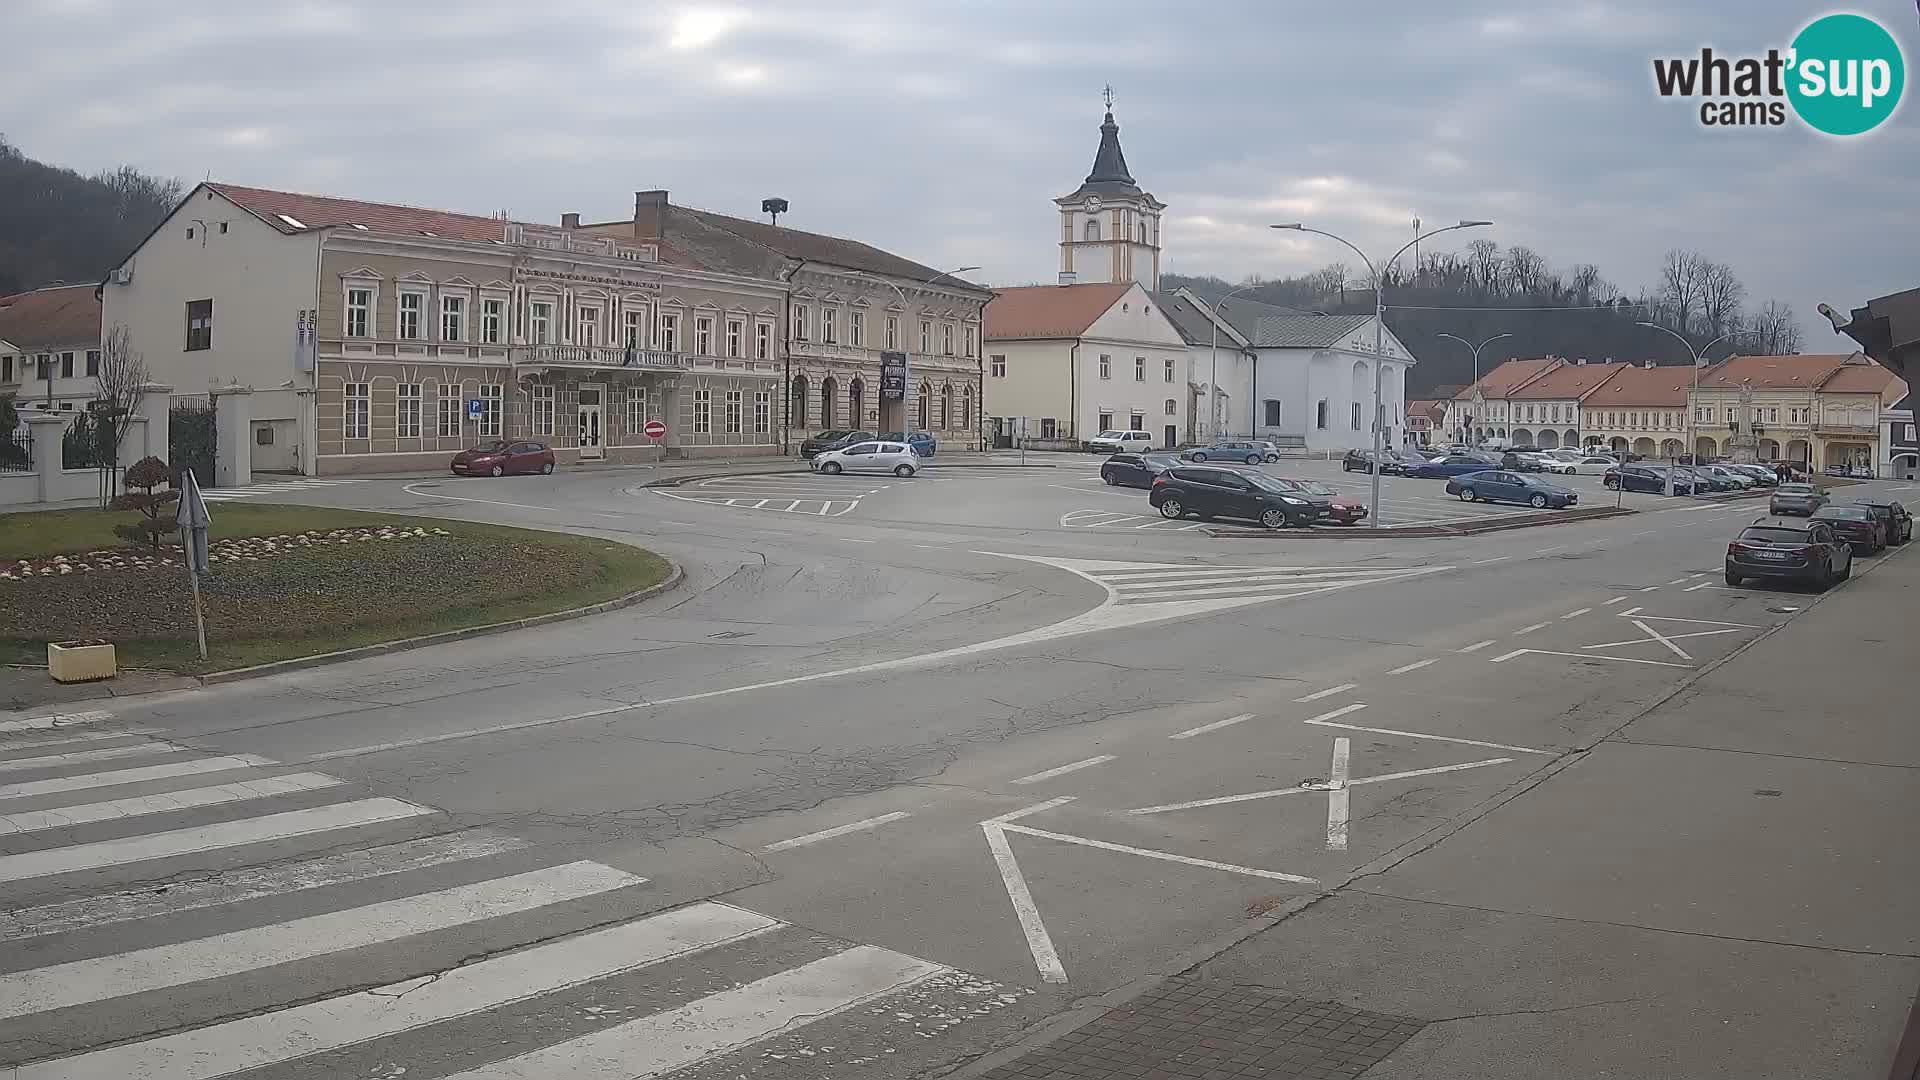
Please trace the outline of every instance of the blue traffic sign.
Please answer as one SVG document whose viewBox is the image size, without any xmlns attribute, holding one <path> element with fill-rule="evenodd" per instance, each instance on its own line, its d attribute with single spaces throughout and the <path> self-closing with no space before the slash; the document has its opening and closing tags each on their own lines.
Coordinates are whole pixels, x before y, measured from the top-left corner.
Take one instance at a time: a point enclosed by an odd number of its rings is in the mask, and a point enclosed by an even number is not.
<svg viewBox="0 0 1920 1080">
<path fill-rule="evenodd" d="M 478 420 L 483 416 L 484 410 L 484 403 L 479 399 L 470 399 L 467 403 L 466 412 L 467 418 L 471 420 Z"/>
</svg>

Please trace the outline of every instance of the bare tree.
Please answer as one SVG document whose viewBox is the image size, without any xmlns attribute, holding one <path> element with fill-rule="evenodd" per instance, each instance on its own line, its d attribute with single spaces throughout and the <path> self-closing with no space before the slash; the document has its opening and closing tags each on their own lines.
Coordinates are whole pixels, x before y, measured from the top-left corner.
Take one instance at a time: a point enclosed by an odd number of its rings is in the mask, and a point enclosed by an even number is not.
<svg viewBox="0 0 1920 1080">
<path fill-rule="evenodd" d="M 1801 332 L 1790 305 L 1779 301 L 1769 300 L 1745 322 L 1749 332 L 1746 339 L 1755 353 L 1767 355 L 1782 355 L 1799 352 L 1801 345 Z"/>
<path fill-rule="evenodd" d="M 101 495 L 103 508 L 117 494 L 119 451 L 150 378 L 150 372 L 143 355 L 132 348 L 129 329 L 123 324 L 116 323 L 104 337 L 96 376 L 97 398 L 90 406 L 99 455 L 96 464 L 101 474 Z"/>
<path fill-rule="evenodd" d="M 1704 277 L 1709 260 L 1697 251 L 1668 250 L 1663 259 L 1658 290 L 1663 318 L 1657 319 L 1683 334 L 1702 322 L 1704 293 Z"/>
<path fill-rule="evenodd" d="M 1699 275 L 1701 317 L 1704 324 L 1703 331 L 1711 339 L 1738 327 L 1740 309 L 1745 297 L 1745 288 L 1727 263 L 1707 260 L 1702 262 Z"/>
<path fill-rule="evenodd" d="M 1308 276 L 1308 281 L 1315 291 L 1316 296 L 1322 297 L 1338 294 L 1344 302 L 1346 287 L 1350 274 L 1350 268 L 1343 262 L 1333 262 Z"/>
<path fill-rule="evenodd" d="M 1506 256 L 1506 275 L 1513 293 L 1520 296 L 1533 296 L 1540 285 L 1546 269 L 1545 259 L 1531 248 L 1517 245 L 1508 249 Z"/>
</svg>

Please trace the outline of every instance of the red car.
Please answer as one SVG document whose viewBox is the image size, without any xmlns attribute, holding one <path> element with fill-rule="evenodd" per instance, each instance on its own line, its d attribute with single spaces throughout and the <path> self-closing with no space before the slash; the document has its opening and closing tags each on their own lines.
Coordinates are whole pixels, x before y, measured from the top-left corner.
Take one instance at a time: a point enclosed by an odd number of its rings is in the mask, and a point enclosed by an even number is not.
<svg viewBox="0 0 1920 1080">
<path fill-rule="evenodd" d="M 1318 499 L 1325 499 L 1330 505 L 1329 519 L 1340 524 L 1354 524 L 1366 518 L 1369 511 L 1363 502 L 1353 497 L 1337 494 L 1328 486 L 1317 482 L 1275 477 L 1277 481 L 1295 490 Z"/>
<path fill-rule="evenodd" d="M 554 452 L 545 444 L 536 440 L 498 440 L 462 451 L 453 458 L 450 467 L 454 475 L 487 475 L 496 477 L 520 473 L 553 473 L 556 464 Z"/>
</svg>

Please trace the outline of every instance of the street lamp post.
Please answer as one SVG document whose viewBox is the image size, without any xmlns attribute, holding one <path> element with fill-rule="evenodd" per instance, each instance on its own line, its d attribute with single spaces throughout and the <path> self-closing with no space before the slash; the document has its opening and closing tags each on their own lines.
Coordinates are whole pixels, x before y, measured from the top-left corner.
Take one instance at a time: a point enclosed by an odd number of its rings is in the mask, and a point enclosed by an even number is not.
<svg viewBox="0 0 1920 1080">
<path fill-rule="evenodd" d="M 1636 325 L 1656 330 L 1674 338 L 1687 348 L 1692 358 L 1692 370 L 1691 389 L 1688 404 L 1688 443 L 1686 454 L 1692 462 L 1688 465 L 1690 492 L 1697 495 L 1698 442 L 1697 437 L 1697 406 L 1695 402 L 1699 388 L 1698 381 L 1701 364 L 1704 354 L 1717 344 L 1745 331 L 1738 330 L 1723 334 L 1697 349 L 1682 335 L 1658 323 L 1639 321 Z M 1668 468 L 1666 495 L 1671 496 L 1673 492 L 1673 468 Z"/>
<path fill-rule="evenodd" d="M 1337 241 L 1352 250 L 1367 265 L 1373 280 L 1376 324 L 1373 389 L 1373 452 L 1369 512 L 1370 528 L 1381 528 L 1380 506 L 1381 496 L 1381 443 L 1384 436 L 1381 395 L 1384 352 L 1384 275 L 1402 254 L 1423 240 L 1442 233 L 1494 224 L 1485 220 L 1463 220 L 1455 224 L 1419 234 L 1378 266 L 1357 247 L 1346 239 L 1330 232 L 1307 227 L 1301 223 L 1273 224 L 1271 228 L 1315 234 Z"/>
<path fill-rule="evenodd" d="M 1473 377 L 1470 387 L 1478 388 L 1478 375 L 1479 369 L 1478 358 L 1482 349 L 1493 342 L 1514 336 L 1510 333 L 1503 333 L 1489 338 L 1476 345 L 1469 342 L 1465 339 L 1448 333 L 1441 333 L 1435 336 L 1451 339 L 1469 347 L 1472 354 L 1472 369 Z M 1477 440 L 1469 439 L 1468 445 L 1473 446 L 1477 444 Z M 1467 433 L 1464 429 L 1461 436 L 1466 437 Z"/>
<path fill-rule="evenodd" d="M 1211 371 L 1209 387 L 1209 435 L 1217 440 L 1220 436 L 1219 426 L 1218 359 L 1217 346 L 1219 313 L 1233 297 L 1260 287 L 1260 284 L 1252 284 L 1232 290 L 1216 302 L 1210 304 L 1211 311 L 1209 320 L 1211 329 Z"/>
<path fill-rule="evenodd" d="M 895 292 L 902 308 L 901 345 L 907 340 L 906 312 L 908 306 L 905 294 L 898 284 L 886 277 L 858 271 L 850 271 L 847 276 L 873 281 L 887 286 Z M 941 278 L 980 269 L 978 266 L 965 266 L 940 272 L 921 284 L 931 284 Z M 906 389 L 903 384 L 901 403 L 902 420 L 901 428 L 904 434 L 908 426 L 905 422 L 906 402 Z M 983 384 L 980 388 L 979 402 L 984 411 L 985 388 Z M 980 345 L 984 349 L 984 329 L 980 337 Z M 854 418 L 855 423 L 859 424 L 859 418 Z"/>
</svg>

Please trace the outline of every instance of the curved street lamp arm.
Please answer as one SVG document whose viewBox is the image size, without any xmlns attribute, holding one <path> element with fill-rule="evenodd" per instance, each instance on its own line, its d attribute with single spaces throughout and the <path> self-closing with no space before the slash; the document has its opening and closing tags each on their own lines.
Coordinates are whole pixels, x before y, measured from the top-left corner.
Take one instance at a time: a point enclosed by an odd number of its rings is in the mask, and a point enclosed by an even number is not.
<svg viewBox="0 0 1920 1080">
<path fill-rule="evenodd" d="M 1682 335 L 1660 324 L 1646 321 L 1638 321 L 1636 325 L 1657 330 L 1670 336 L 1681 342 L 1687 348 L 1697 366 L 1700 355 L 1700 351 L 1694 349 L 1691 343 Z"/>
<path fill-rule="evenodd" d="M 1386 261 L 1381 268 L 1382 273 L 1391 268 L 1400 256 L 1418 244 L 1432 237 L 1443 233 L 1482 226 L 1491 223 L 1487 222 L 1464 222 L 1457 224 L 1443 227 L 1418 235 L 1395 252 L 1393 256 Z"/>
<path fill-rule="evenodd" d="M 1379 280 L 1378 272 L 1374 264 L 1363 251 L 1344 238 L 1330 232 L 1300 225 L 1284 226 L 1291 231 L 1296 231 L 1318 235 L 1334 240 L 1344 245 L 1363 261 L 1368 268 L 1370 276 L 1377 288 Z"/>
</svg>

